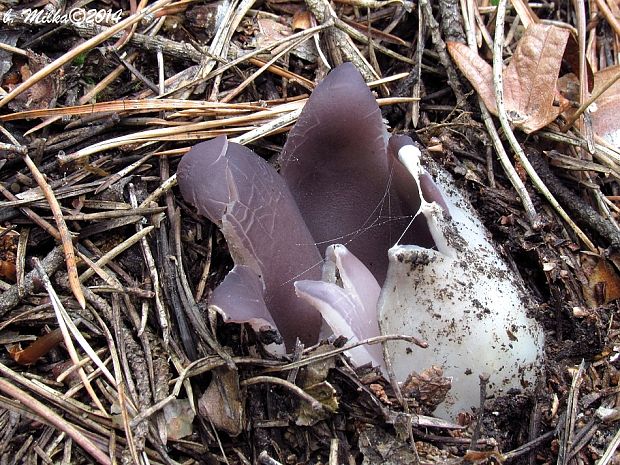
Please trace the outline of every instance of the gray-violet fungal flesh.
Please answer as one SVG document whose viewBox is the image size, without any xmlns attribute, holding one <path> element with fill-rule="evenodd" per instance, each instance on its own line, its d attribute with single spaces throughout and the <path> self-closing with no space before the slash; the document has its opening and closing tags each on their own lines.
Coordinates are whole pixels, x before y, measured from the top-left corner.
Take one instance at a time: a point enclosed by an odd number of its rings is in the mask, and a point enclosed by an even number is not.
<svg viewBox="0 0 620 465">
<path fill-rule="evenodd" d="M 408 235 L 406 240 L 411 240 L 410 216 L 419 209 L 419 201 L 414 196 L 407 199 L 409 203 L 402 201 L 391 187 L 393 175 L 386 152 L 387 132 L 379 107 L 360 74 L 352 63 L 344 63 L 331 71 L 312 93 L 297 122 L 291 130 L 279 159 L 282 173 L 316 242 L 322 250 L 332 244 L 343 244 L 366 265 L 381 284 L 385 278 L 388 264 L 386 250 L 397 241 L 404 232 Z M 425 227 L 423 221 L 417 225 L 422 231 Z"/>
<path fill-rule="evenodd" d="M 275 323 L 288 348 L 293 347 L 297 337 L 306 344 L 316 344 L 321 324 L 321 317 L 311 306 L 296 297 L 293 282 L 299 279 L 320 279 L 322 258 L 283 179 L 271 165 L 250 150 L 221 136 L 195 146 L 182 158 L 177 171 L 178 184 L 184 199 L 194 205 L 199 213 L 207 217 L 221 228 L 235 264 L 234 273 L 226 278 L 213 295 L 216 307 L 228 321 L 245 322 L 264 320 L 266 324 Z M 234 287 L 244 290 L 237 303 L 229 290 Z M 257 287 L 258 281 L 264 288 L 264 302 Z M 272 319 L 265 318 L 265 305 Z"/>
<path fill-rule="evenodd" d="M 361 340 L 382 334 L 410 334 L 427 340 L 430 348 L 423 350 L 398 341 L 386 344 L 397 378 L 403 382 L 409 374 L 438 364 L 454 381 L 449 399 L 436 411 L 449 418 L 478 404 L 478 374 L 490 374 L 490 395 L 534 384 L 541 364 L 543 336 L 539 325 L 527 316 L 527 304 L 521 280 L 502 259 L 466 198 L 456 189 L 450 176 L 437 166 L 432 169 L 435 182 L 421 164 L 420 150 L 405 135 L 388 137 L 377 103 L 353 64 L 344 64 L 333 70 L 314 91 L 289 136 L 280 158 L 282 176 L 253 152 L 222 137 L 195 146 L 180 162 L 177 178 L 184 198 L 222 228 L 236 266 L 214 292 L 210 303 L 232 321 L 275 325 L 290 348 L 297 336 L 307 344 L 317 342 L 321 320 L 335 334 Z M 384 359 L 378 346 L 363 346 L 348 353 L 357 365 L 369 362 L 382 367 Z M 318 250 L 327 250 L 324 262 Z"/>
<path fill-rule="evenodd" d="M 326 337 L 332 334 L 346 336 L 350 342 L 355 342 L 379 335 L 377 304 L 381 289 L 376 279 L 365 265 L 343 245 L 337 244 L 327 247 L 322 281 L 302 280 L 295 282 L 295 288 L 298 296 L 313 305 L 319 310 L 327 327 L 321 332 Z M 383 366 L 382 348 L 378 345 L 364 345 L 350 350 L 349 355 L 358 366 L 370 362 L 375 366 Z"/>
</svg>

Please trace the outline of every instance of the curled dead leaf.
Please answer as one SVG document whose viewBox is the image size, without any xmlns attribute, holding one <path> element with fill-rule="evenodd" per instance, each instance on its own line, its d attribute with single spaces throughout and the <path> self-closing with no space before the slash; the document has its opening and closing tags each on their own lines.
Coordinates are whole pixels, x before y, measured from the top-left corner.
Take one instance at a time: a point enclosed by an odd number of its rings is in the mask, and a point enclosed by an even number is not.
<svg viewBox="0 0 620 465">
<path fill-rule="evenodd" d="M 19 345 L 15 345 L 9 348 L 9 353 L 12 359 L 20 365 L 30 365 L 35 363 L 63 341 L 63 336 L 61 330 L 58 328 L 38 338 L 24 349 L 21 349 Z"/>
<path fill-rule="evenodd" d="M 238 372 L 224 367 L 213 369 L 213 378 L 208 388 L 198 401 L 198 409 L 200 414 L 209 418 L 216 428 L 225 432 L 234 437 L 241 433 L 243 429 L 244 417 L 244 403 L 242 399 L 240 390 Z"/>
<path fill-rule="evenodd" d="M 617 116 L 620 106 L 620 79 L 617 78 L 620 73 L 620 65 L 609 67 L 599 71 L 594 74 L 594 87 L 591 94 L 596 94 L 613 80 L 618 79 L 602 94 L 597 99 L 589 108 L 593 129 L 595 133 L 615 146 L 620 146 L 620 121 Z M 579 83 L 577 78 L 573 73 L 560 78 L 558 84 L 560 91 L 569 99 L 578 101 L 579 91 Z M 575 110 L 567 110 L 570 116 Z"/>
<path fill-rule="evenodd" d="M 442 367 L 433 365 L 420 373 L 412 372 L 403 384 L 401 389 L 404 396 L 415 398 L 424 412 L 431 412 L 441 403 L 446 399 L 446 396 L 451 387 L 451 379 L 444 377 Z"/>
<path fill-rule="evenodd" d="M 253 45 L 257 48 L 261 48 L 270 46 L 275 42 L 285 40 L 293 34 L 293 27 L 268 18 L 259 18 L 257 21 L 258 29 L 255 33 L 255 36 Z M 316 56 L 316 48 L 313 41 L 305 41 L 294 48 L 291 53 L 303 59 L 310 61 Z M 273 49 L 271 53 L 275 55 L 282 49 L 289 46 L 284 44 Z"/>
<path fill-rule="evenodd" d="M 497 116 L 497 107 L 493 85 L 493 77 L 491 65 L 478 55 L 478 53 L 465 44 L 460 42 L 447 42 L 447 48 L 451 57 L 461 72 L 467 79 L 474 88 L 491 113 Z"/>
<path fill-rule="evenodd" d="M 512 60 L 505 71 L 504 90 L 506 102 L 506 106 L 520 116 L 512 121 L 527 133 L 538 130 L 551 122 L 559 115 L 561 108 L 554 106 L 554 100 L 559 94 L 556 86 L 564 52 L 570 34 L 568 30 L 552 25 L 534 24 L 528 28 L 518 44 Z"/>
<path fill-rule="evenodd" d="M 533 23 L 528 28 L 520 40 L 510 63 L 504 70 L 504 97 L 506 110 L 513 124 L 528 134 L 546 126 L 558 116 L 568 104 L 558 91 L 556 86 L 564 53 L 570 33 L 566 29 L 551 25 Z M 491 113 L 497 115 L 497 107 L 491 65 L 465 44 L 454 42 L 447 43 L 449 53 L 461 71 L 476 90 Z M 561 102 L 559 106 L 553 105 L 556 100 Z"/>
<path fill-rule="evenodd" d="M 20 111 L 48 108 L 51 106 L 53 100 L 57 99 L 62 90 L 62 71 L 58 71 L 48 75 L 44 78 L 19 95 L 11 102 L 8 105 L 11 110 Z M 28 62 L 19 67 L 22 82 L 26 81 L 31 75 L 39 71 L 52 61 L 46 56 L 28 50 Z M 8 90 L 11 90 L 18 85 L 10 85 Z"/>
<path fill-rule="evenodd" d="M 305 402 L 301 402 L 297 411 L 297 416 L 295 423 L 299 426 L 311 426 L 322 420 L 327 419 L 330 413 L 334 413 L 338 411 L 338 400 L 335 389 L 327 380 L 307 387 L 303 390 L 315 399 L 320 402 L 322 409 L 320 410 L 313 409 L 309 403 Z"/>
<path fill-rule="evenodd" d="M 330 369 L 335 368 L 335 359 L 331 357 L 309 364 L 302 373 L 300 377 L 301 385 L 304 391 L 315 399 L 321 403 L 322 410 L 313 409 L 311 405 L 306 402 L 301 402 L 297 411 L 297 415 L 296 424 L 302 426 L 308 426 L 316 424 L 317 422 L 326 418 L 330 412 L 336 412 L 338 408 L 338 401 L 335 389 L 327 380 Z M 310 352 L 313 355 L 330 352 L 334 347 L 330 345 L 320 345 Z"/>
<path fill-rule="evenodd" d="M 410 445 L 379 427 L 369 424 L 365 424 L 360 429 L 359 433 L 358 446 L 363 458 L 362 465 L 386 464 L 397 465 L 406 465 L 420 462 L 420 458 L 415 454 Z M 437 460 L 436 463 L 448 463 L 447 459 L 442 456 L 443 460 Z M 429 459 L 426 463 L 432 463 Z"/>
<path fill-rule="evenodd" d="M 312 15 L 309 11 L 303 9 L 295 12 L 292 19 L 292 29 L 295 31 L 300 30 L 304 30 L 308 29 L 312 27 L 313 20 Z"/>
<path fill-rule="evenodd" d="M 0 278 L 13 282 L 16 280 L 16 261 L 17 247 L 19 236 L 17 232 L 9 230 L 0 227 Z"/>
<path fill-rule="evenodd" d="M 192 434 L 193 430 L 193 422 L 195 414 L 188 399 L 174 399 L 164 406 L 163 411 L 166 422 L 166 431 L 168 439 L 177 440 Z"/>
<path fill-rule="evenodd" d="M 377 383 L 371 383 L 368 387 L 379 400 L 383 403 L 387 405 L 391 405 L 392 403 L 389 399 L 382 385 Z"/>
<path fill-rule="evenodd" d="M 475 463 L 487 462 L 491 458 L 496 459 L 499 463 L 503 463 L 505 460 L 502 454 L 497 450 L 484 451 L 468 450 L 463 458 L 466 462 Z"/>
<path fill-rule="evenodd" d="M 605 258 L 597 258 L 584 256 L 582 259 L 582 265 L 588 280 L 586 284 L 582 283 L 584 295 L 586 301 L 589 308 L 594 308 L 620 298 L 620 277 L 612 265 Z"/>
</svg>

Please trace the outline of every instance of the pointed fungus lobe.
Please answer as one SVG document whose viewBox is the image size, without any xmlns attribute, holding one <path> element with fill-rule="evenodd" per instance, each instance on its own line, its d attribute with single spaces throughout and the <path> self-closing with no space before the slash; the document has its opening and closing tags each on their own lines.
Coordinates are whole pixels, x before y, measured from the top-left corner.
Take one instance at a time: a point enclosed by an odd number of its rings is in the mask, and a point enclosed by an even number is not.
<svg viewBox="0 0 620 465">
<path fill-rule="evenodd" d="M 323 318 L 334 334 L 344 336 L 351 342 L 355 342 L 379 335 L 377 304 L 381 288 L 372 274 L 345 246 L 337 244 L 327 248 L 322 281 L 303 280 L 295 282 L 295 286 L 298 296 L 315 306 L 320 312 Z M 370 361 L 376 366 L 383 366 L 383 360 L 382 349 L 380 345 L 359 346 L 347 352 L 356 364 L 362 365 Z"/>
<path fill-rule="evenodd" d="M 230 321 L 249 321 L 265 315 L 265 304 L 289 348 L 293 346 L 296 336 L 308 345 L 317 342 L 321 322 L 320 315 L 310 306 L 296 297 L 293 282 L 299 279 L 319 279 L 321 257 L 286 184 L 271 165 L 248 149 L 221 136 L 195 146 L 182 158 L 177 171 L 178 183 L 184 199 L 196 207 L 197 212 L 207 217 L 221 228 L 236 266 L 248 267 L 237 271 L 216 295 L 224 313 Z M 234 305 L 234 298 L 230 297 L 229 289 L 246 287 L 244 305 Z M 259 297 L 256 279 L 250 271 L 256 275 L 264 287 L 264 302 L 251 303 Z"/>
<path fill-rule="evenodd" d="M 389 188 L 391 180 L 386 153 L 387 134 L 378 105 L 355 66 L 347 62 L 332 71 L 312 93 L 297 122 L 290 132 L 280 158 L 281 171 L 321 252 L 328 246 L 337 243 L 343 244 L 368 267 L 379 282 L 383 282 L 387 269 L 386 251 L 400 237 L 410 219 L 403 219 L 400 203 Z"/>
<path fill-rule="evenodd" d="M 415 179 L 399 159 L 398 154 L 403 147 L 413 147 L 417 148 L 411 137 L 402 135 L 392 135 L 389 140 L 387 150 L 389 162 L 393 176 L 393 185 L 396 190 L 401 201 L 413 212 L 417 212 L 421 205 L 418 191 L 415 187 L 418 181 Z M 420 189 L 426 202 L 436 202 L 448 213 L 448 206 L 439 188 L 425 170 L 419 176 Z M 412 242 L 405 242 L 427 246 L 416 239 Z M 420 218 L 425 227 L 426 221 Z"/>
<path fill-rule="evenodd" d="M 226 316 L 225 322 L 243 323 L 247 322 L 258 332 L 266 326 L 273 328 L 277 326 L 264 300 L 265 289 L 261 278 L 250 267 L 243 265 L 235 265 L 220 284 L 215 289 L 208 304 Z"/>
</svg>

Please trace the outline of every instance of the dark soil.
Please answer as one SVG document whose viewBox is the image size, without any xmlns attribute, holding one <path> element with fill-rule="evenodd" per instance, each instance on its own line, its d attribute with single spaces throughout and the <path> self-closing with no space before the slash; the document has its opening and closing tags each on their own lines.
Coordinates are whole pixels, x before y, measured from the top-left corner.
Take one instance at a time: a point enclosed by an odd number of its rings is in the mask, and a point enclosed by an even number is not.
<svg viewBox="0 0 620 465">
<path fill-rule="evenodd" d="M 534 187 L 521 164 L 509 154 L 533 202 L 538 218 L 530 219 L 498 160 L 478 107 L 477 96 L 464 77 L 442 64 L 443 45 L 431 36 L 462 41 L 462 19 L 458 2 L 433 2 L 436 25 L 426 15 L 424 43 L 418 45 L 418 17 L 425 5 L 379 2 L 370 9 L 354 1 L 333 3 L 337 16 L 374 42 L 371 48 L 356 40 L 352 42 L 384 77 L 409 73 L 377 88 L 377 97 L 412 97 L 415 84 L 420 86 L 419 121 L 413 128 L 411 102 L 383 105 L 382 112 L 392 130 L 411 135 L 429 149 L 428 155 L 452 173 L 459 188 L 465 191 L 504 255 L 523 278 L 535 304 L 531 310 L 546 333 L 545 377 L 533 392 L 517 392 L 485 402 L 483 415 L 463 413 L 452 423 L 432 418 L 433 396 L 401 399 L 375 368 L 352 366 L 339 348 L 346 342 L 340 339 L 274 359 L 263 348 L 278 335 L 254 332 L 246 325 L 225 324 L 207 307 L 212 291 L 234 265 L 220 230 L 183 201 L 175 184 L 165 183 L 175 172 L 181 155 L 197 142 L 222 134 L 235 138 L 270 121 L 250 119 L 262 109 L 306 96 L 327 72 L 311 38 L 240 88 L 242 83 L 274 56 L 265 51 L 220 70 L 239 56 L 321 21 L 315 2 L 257 1 L 237 24 L 226 14 L 243 8 L 237 2 L 177 2 L 99 44 L 89 46 L 20 94 L 10 93 L 44 67 L 82 46 L 102 28 L 66 21 L 62 24 L 35 24 L 18 11 L 27 6 L 38 11 L 72 10 L 71 2 L 0 2 L 0 45 L 0 80 L 0 223 L 0 407 L 0 463 L 106 463 L 69 433 L 71 427 L 109 461 L 110 454 L 123 463 L 262 463 L 387 464 L 485 462 L 584 464 L 619 462 L 620 379 L 618 301 L 620 294 L 617 211 L 620 175 L 583 152 L 544 133 L 559 130 L 559 121 L 532 135 L 516 131 L 517 138 L 548 188 L 595 246 L 591 251 Z M 66 223 L 76 255 L 72 262 L 83 279 L 84 309 L 78 304 L 57 231 L 64 233 L 26 158 L 37 166 Z M 329 63 L 338 65 L 348 53 L 332 26 L 316 35 Z M 259 155 L 273 160 L 287 139 L 280 128 L 247 144 Z M 612 29 L 599 13 L 588 13 L 588 24 L 600 39 L 596 56 L 611 56 Z M 576 23 L 572 5 L 544 1 L 536 12 L 539 18 Z M 58 319 L 73 322 L 84 341 L 71 340 L 84 372 L 78 373 Z M 129 16 L 135 1 L 92 1 L 86 8 Z M 514 28 L 504 56 L 510 57 L 523 31 L 509 8 L 506 29 Z M 481 19 L 493 34 L 495 14 L 481 7 Z M 221 30 L 231 33 L 224 50 L 214 45 Z M 179 129 L 145 138 L 137 134 L 157 128 Z M 107 373 L 88 357 L 85 346 L 96 351 Z M 556 154 L 574 157 L 584 166 L 577 170 Z M 189 124 L 212 120 L 212 127 L 190 128 Z M 484 46 L 480 52 L 489 63 L 493 52 Z M 226 102 L 218 108 L 202 106 L 203 102 Z M 35 258 L 50 279 L 47 288 Z M 236 115 L 248 118 L 239 122 L 225 120 Z M 100 261 L 119 246 L 123 251 Z M 385 55 L 380 46 L 398 53 Z"/>
</svg>

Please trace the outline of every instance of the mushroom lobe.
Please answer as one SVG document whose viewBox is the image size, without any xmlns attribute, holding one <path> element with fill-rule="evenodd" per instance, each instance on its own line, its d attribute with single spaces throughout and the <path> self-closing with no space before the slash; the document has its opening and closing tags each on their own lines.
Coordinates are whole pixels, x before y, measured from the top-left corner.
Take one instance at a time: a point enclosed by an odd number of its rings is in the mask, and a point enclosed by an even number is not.
<svg viewBox="0 0 620 465">
<path fill-rule="evenodd" d="M 271 165 L 248 149 L 221 136 L 195 146 L 182 158 L 177 171 L 178 182 L 183 198 L 196 207 L 198 212 L 221 227 L 235 265 L 244 266 L 222 284 L 228 289 L 246 287 L 244 305 L 236 305 L 228 290 L 217 292 L 219 309 L 230 321 L 248 321 L 256 317 L 270 323 L 264 316 L 266 307 L 289 348 L 293 347 L 297 336 L 308 345 L 317 341 L 321 323 L 320 315 L 309 305 L 296 297 L 293 282 L 299 279 L 319 279 L 322 258 L 286 184 Z M 264 288 L 264 302 L 254 302 L 261 296 L 257 285 L 257 277 Z"/>
<path fill-rule="evenodd" d="M 384 281 L 388 263 L 386 252 L 407 229 L 411 213 L 417 211 L 418 204 L 404 207 L 391 187 L 392 176 L 386 155 L 387 132 L 377 103 L 362 77 L 353 64 L 345 63 L 331 71 L 312 93 L 297 122 L 290 132 L 280 158 L 281 171 L 317 244 L 325 247 L 335 244 L 344 244 L 373 274 L 380 284 Z"/>
</svg>

